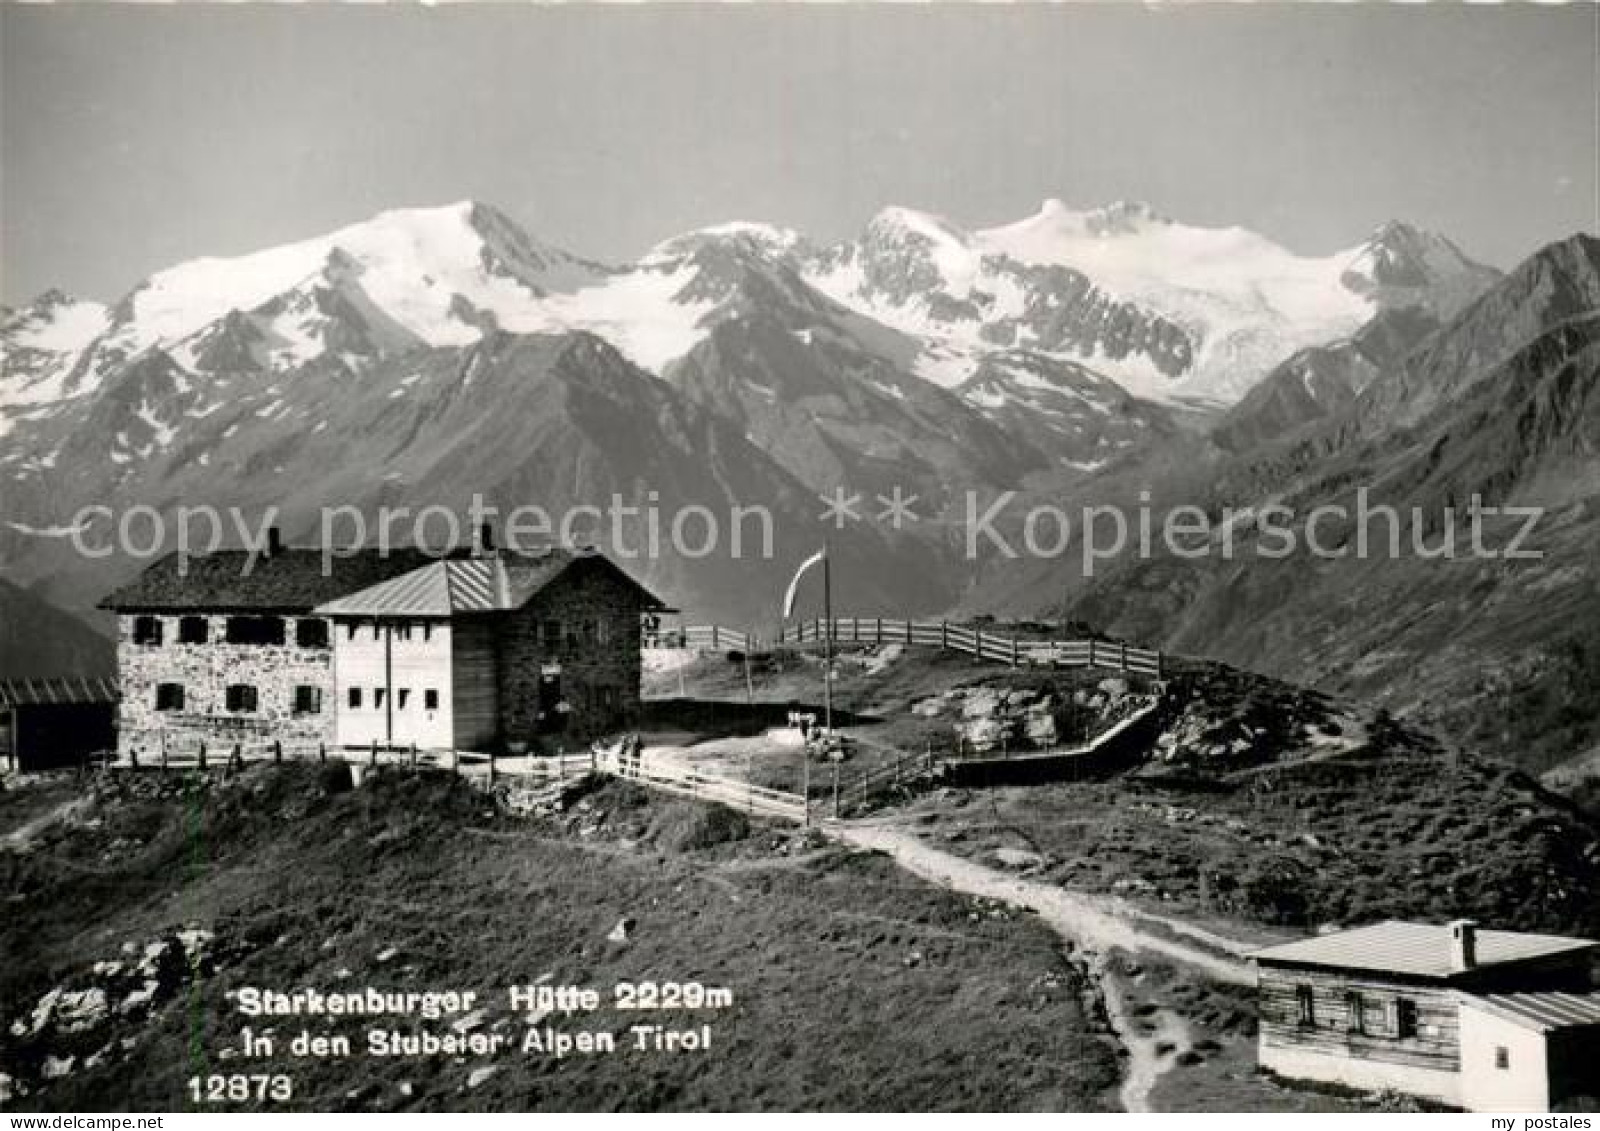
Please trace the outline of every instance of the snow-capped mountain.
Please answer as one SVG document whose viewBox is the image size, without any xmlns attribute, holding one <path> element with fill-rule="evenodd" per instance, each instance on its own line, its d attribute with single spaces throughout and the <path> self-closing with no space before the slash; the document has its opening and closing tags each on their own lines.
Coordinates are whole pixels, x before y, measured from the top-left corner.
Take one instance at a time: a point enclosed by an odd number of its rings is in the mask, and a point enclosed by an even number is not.
<svg viewBox="0 0 1600 1131">
<path fill-rule="evenodd" d="M 66 394 L 65 381 L 83 351 L 108 328 L 108 310 L 99 303 L 74 299 L 57 290 L 49 290 L 21 309 L 8 312 L 0 327 L 0 348 L 3 352 L 3 366 L 0 370 L 0 404 L 24 409 L 28 406 L 52 403 Z M 8 430 L 8 416 L 0 412 L 0 437 Z"/>
<path fill-rule="evenodd" d="M 246 255 L 192 260 L 152 274 L 109 308 L 51 293 L 6 317 L 0 330 L 0 487 L 8 501 L 0 561 L 30 582 L 82 564 L 56 553 L 76 503 L 194 500 L 234 504 L 415 501 L 424 494 L 460 497 L 473 476 L 532 491 L 544 476 L 575 502 L 606 486 L 637 494 L 641 474 L 709 486 L 686 467 L 685 420 L 725 461 L 716 489 L 740 485 L 804 525 L 811 497 L 844 485 L 871 493 L 905 487 L 920 496 L 925 523 L 864 554 L 942 553 L 950 504 L 966 489 L 1008 489 L 1025 479 L 1071 480 L 1165 443 L 1177 418 L 1160 400 L 1232 398 L 1298 347 L 1346 335 L 1387 305 L 1450 306 L 1482 273 L 1444 241 L 1392 225 L 1348 255 L 1305 260 L 1248 231 L 1188 228 L 1131 204 L 1079 214 L 1053 202 L 1022 222 L 974 232 L 910 209 L 885 209 L 857 240 L 822 248 L 790 229 L 750 221 L 717 225 L 667 239 L 630 265 L 602 265 L 532 237 L 492 206 L 465 203 L 390 211 L 324 235 Z M 634 461 L 635 450 L 664 445 L 678 454 L 659 466 Z M 947 593 L 960 574 L 929 575 L 929 593 Z M 528 462 L 534 446 L 571 456 Z M 745 610 L 754 597 L 728 590 Z"/>
<path fill-rule="evenodd" d="M 1355 248 L 1326 257 L 1304 257 L 1244 228 L 1208 229 L 1174 222 L 1141 203 L 1120 202 L 1103 209 L 1076 211 L 1052 198 L 1032 216 L 1012 224 L 969 232 L 940 217 L 903 208 L 888 209 L 876 216 L 859 240 L 830 249 L 813 266 L 811 278 L 825 292 L 927 342 L 918 371 L 941 384 L 956 384 L 970 376 L 978 358 L 991 349 L 1022 345 L 1087 365 L 1141 395 L 1233 403 L 1279 361 L 1301 348 L 1349 335 L 1381 308 L 1413 304 L 1449 314 L 1494 280 L 1496 273 L 1467 259 L 1447 241 L 1402 224 L 1387 224 Z"/>
</svg>

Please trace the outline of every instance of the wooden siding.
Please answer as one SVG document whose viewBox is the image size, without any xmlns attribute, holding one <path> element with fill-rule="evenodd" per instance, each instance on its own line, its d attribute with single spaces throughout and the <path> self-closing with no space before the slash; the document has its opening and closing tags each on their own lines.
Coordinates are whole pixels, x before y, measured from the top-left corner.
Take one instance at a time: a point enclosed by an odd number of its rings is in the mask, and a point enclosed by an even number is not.
<svg viewBox="0 0 1600 1131">
<path fill-rule="evenodd" d="M 494 634 L 490 622 L 478 619 L 458 619 L 454 626 L 451 685 L 441 688 L 441 694 L 450 698 L 453 706 L 455 749 L 487 749 L 499 740 L 499 715 Z"/>
<path fill-rule="evenodd" d="M 1450 989 L 1443 987 L 1384 980 L 1380 976 L 1301 968 L 1263 967 L 1259 974 L 1260 1040 L 1263 1048 L 1278 1047 L 1454 1072 L 1460 1064 L 1458 1005 Z M 1405 997 L 1417 1004 L 1417 1035 L 1402 1039 L 1397 1032 L 1398 1000 Z M 1311 986 L 1315 1018 L 1313 1026 L 1301 1025 L 1298 986 Z M 1360 993 L 1364 1006 L 1362 1031 L 1352 1031 L 1348 993 Z"/>
</svg>

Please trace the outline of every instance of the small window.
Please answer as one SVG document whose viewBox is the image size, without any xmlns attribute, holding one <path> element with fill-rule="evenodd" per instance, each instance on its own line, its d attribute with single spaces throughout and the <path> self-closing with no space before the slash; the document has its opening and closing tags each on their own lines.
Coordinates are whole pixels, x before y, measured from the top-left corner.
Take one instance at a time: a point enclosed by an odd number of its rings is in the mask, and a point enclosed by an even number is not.
<svg viewBox="0 0 1600 1131">
<path fill-rule="evenodd" d="M 312 685 L 297 685 L 293 691 L 292 709 L 294 714 L 299 715 L 320 714 L 322 709 L 322 689 Z"/>
<path fill-rule="evenodd" d="M 363 692 L 361 688 L 352 686 L 348 688 L 347 697 L 348 707 L 358 709 L 363 706 Z"/>
<path fill-rule="evenodd" d="M 1316 1023 L 1314 997 L 1313 988 L 1309 985 L 1296 985 L 1296 994 L 1298 1023 L 1301 1027 L 1312 1028 Z"/>
<path fill-rule="evenodd" d="M 547 619 L 542 622 L 542 636 L 545 649 L 553 650 L 562 643 L 562 624 L 560 620 L 554 619 Z"/>
<path fill-rule="evenodd" d="M 179 642 L 183 644 L 205 644 L 208 639 L 208 620 L 202 616 L 183 616 L 179 622 Z"/>
<path fill-rule="evenodd" d="M 386 697 L 386 689 L 382 688 L 375 688 L 373 695 L 373 704 L 375 709 L 383 709 Z"/>
<path fill-rule="evenodd" d="M 601 618 L 596 623 L 596 642 L 601 645 L 605 645 L 609 642 L 611 633 L 611 626 L 608 618 Z"/>
<path fill-rule="evenodd" d="M 605 685 L 598 688 L 598 706 L 601 711 L 607 713 L 615 712 L 619 703 L 618 689 L 612 686 Z"/>
<path fill-rule="evenodd" d="M 254 645 L 282 645 L 285 641 L 285 623 L 283 618 L 274 616 L 236 616 L 228 618 L 226 629 L 226 641 L 231 644 Z"/>
<path fill-rule="evenodd" d="M 358 626 L 354 622 L 346 623 L 347 636 L 346 637 L 347 641 L 354 641 Z"/>
<path fill-rule="evenodd" d="M 1406 1039 L 1415 1038 L 1418 1033 L 1418 1014 L 1416 1002 L 1412 999 L 1398 998 L 1395 1005 L 1396 1025 L 1396 1034 L 1399 1039 Z"/>
<path fill-rule="evenodd" d="M 410 693 L 410 688 L 402 688 L 397 690 L 397 709 L 404 710 L 408 705 Z"/>
<path fill-rule="evenodd" d="M 1352 990 L 1346 993 L 1347 1026 L 1349 1033 L 1360 1034 L 1365 1034 L 1364 1000 L 1361 992 Z"/>
<path fill-rule="evenodd" d="M 435 711 L 439 709 L 439 693 L 437 689 L 425 689 L 424 694 L 424 709 L 430 711 Z"/>
<path fill-rule="evenodd" d="M 1494 1059 L 1496 1069 L 1503 1070 L 1508 1070 L 1510 1067 L 1509 1049 L 1505 1046 L 1497 1046 L 1495 1050 Z"/>
<path fill-rule="evenodd" d="M 329 639 L 328 622 L 319 618 L 301 618 L 296 623 L 296 644 L 303 648 L 324 649 L 328 647 Z"/>
<path fill-rule="evenodd" d="M 133 642 L 138 645 L 153 646 L 159 646 L 162 642 L 163 635 L 161 618 L 153 616 L 139 616 L 134 619 L 133 626 Z"/>
<path fill-rule="evenodd" d="M 411 639 L 412 631 L 412 625 L 407 621 L 396 626 L 394 630 L 394 634 L 397 639 L 408 641 Z"/>
<path fill-rule="evenodd" d="M 251 713 L 257 711 L 257 690 L 253 685 L 239 684 L 227 686 L 225 702 L 227 711 L 241 713 Z"/>
<path fill-rule="evenodd" d="M 156 711 L 183 711 L 185 704 L 185 690 L 183 685 L 175 683 L 159 683 L 156 688 Z"/>
<path fill-rule="evenodd" d="M 431 622 L 424 622 L 422 627 L 424 643 L 431 640 L 431 634 L 432 626 Z"/>
</svg>

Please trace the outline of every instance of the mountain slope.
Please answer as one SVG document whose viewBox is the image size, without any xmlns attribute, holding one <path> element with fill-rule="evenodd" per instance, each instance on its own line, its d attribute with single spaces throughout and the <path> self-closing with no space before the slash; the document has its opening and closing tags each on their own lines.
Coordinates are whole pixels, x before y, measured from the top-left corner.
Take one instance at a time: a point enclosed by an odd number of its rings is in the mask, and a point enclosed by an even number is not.
<svg viewBox="0 0 1600 1131">
<path fill-rule="evenodd" d="M 1320 541 L 1338 556 L 1260 554 L 1263 536 L 1252 518 L 1235 521 L 1233 556 L 1225 558 L 1215 538 L 1207 556 L 1188 559 L 1160 549 L 1148 560 L 1123 560 L 1087 579 L 1042 574 L 1037 563 L 1001 564 L 994 588 L 1007 608 L 1060 610 L 1065 580 L 1071 593 L 1066 612 L 1111 630 L 1388 703 L 1456 738 L 1540 770 L 1593 747 L 1600 734 L 1600 576 L 1593 555 L 1600 530 L 1600 241 L 1582 235 L 1542 250 L 1403 357 L 1375 374 L 1352 403 L 1284 438 L 1232 455 L 1200 447 L 1189 462 L 1187 481 L 1148 465 L 1103 490 L 1110 495 L 1155 482 L 1157 507 L 1196 501 L 1212 515 L 1277 501 L 1303 518 L 1320 506 L 1346 508 L 1319 528 Z M 1523 550 L 1538 552 L 1536 560 L 1474 557 L 1466 507 L 1475 494 L 1487 504 L 1545 508 Z M 1519 516 L 1486 518 L 1483 546 L 1504 553 L 1524 523 Z M 1371 519 L 1363 557 L 1358 490 L 1369 508 L 1395 507 L 1401 520 Z M 1429 556 L 1454 538 L 1455 558 Z"/>
<path fill-rule="evenodd" d="M 77 618 L 43 600 L 36 595 L 0 577 L 0 656 L 0 679 L 35 678 L 63 675 L 108 674 L 115 669 L 114 646 L 110 638 L 102 635 Z"/>
</svg>

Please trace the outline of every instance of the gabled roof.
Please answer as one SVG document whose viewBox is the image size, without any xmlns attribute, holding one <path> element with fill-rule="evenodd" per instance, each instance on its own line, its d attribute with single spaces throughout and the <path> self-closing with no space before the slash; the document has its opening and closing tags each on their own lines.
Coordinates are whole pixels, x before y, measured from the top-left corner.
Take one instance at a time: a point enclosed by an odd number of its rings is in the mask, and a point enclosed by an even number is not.
<svg viewBox="0 0 1600 1131">
<path fill-rule="evenodd" d="M 609 571 L 640 593 L 646 608 L 663 608 L 662 603 L 602 555 L 593 552 L 552 549 L 536 554 L 501 553 L 491 556 L 436 561 L 391 579 L 321 604 L 315 611 L 322 615 L 338 617 L 447 617 L 464 613 L 506 611 L 519 608 L 576 563 L 593 563 Z"/>
<path fill-rule="evenodd" d="M 1580 994 L 1556 992 L 1521 993 L 1476 995 L 1464 993 L 1460 995 L 1462 1002 L 1527 1028 L 1544 1033 L 1559 1029 L 1594 1026 L 1600 1027 L 1600 994 Z"/>
<path fill-rule="evenodd" d="M 0 710 L 8 710 L 14 706 L 39 705 L 112 703 L 118 699 L 118 686 L 115 678 L 99 675 L 84 675 L 41 678 L 23 678 L 0 681 Z"/>
<path fill-rule="evenodd" d="M 1259 962 L 1382 972 L 1445 980 L 1465 972 L 1452 969 L 1450 927 L 1439 925 L 1391 921 L 1262 949 L 1250 955 Z M 1577 938 L 1492 930 L 1477 930 L 1474 970 L 1600 948 L 1600 943 Z"/>
<path fill-rule="evenodd" d="M 361 550 L 348 556 L 326 555 L 318 549 L 284 548 L 269 556 L 242 550 L 224 550 L 181 557 L 176 551 L 152 563 L 132 582 L 112 592 L 100 602 L 100 607 L 121 611 L 256 611 L 307 612 L 319 604 L 408 572 L 438 558 L 415 549 Z"/>
</svg>

